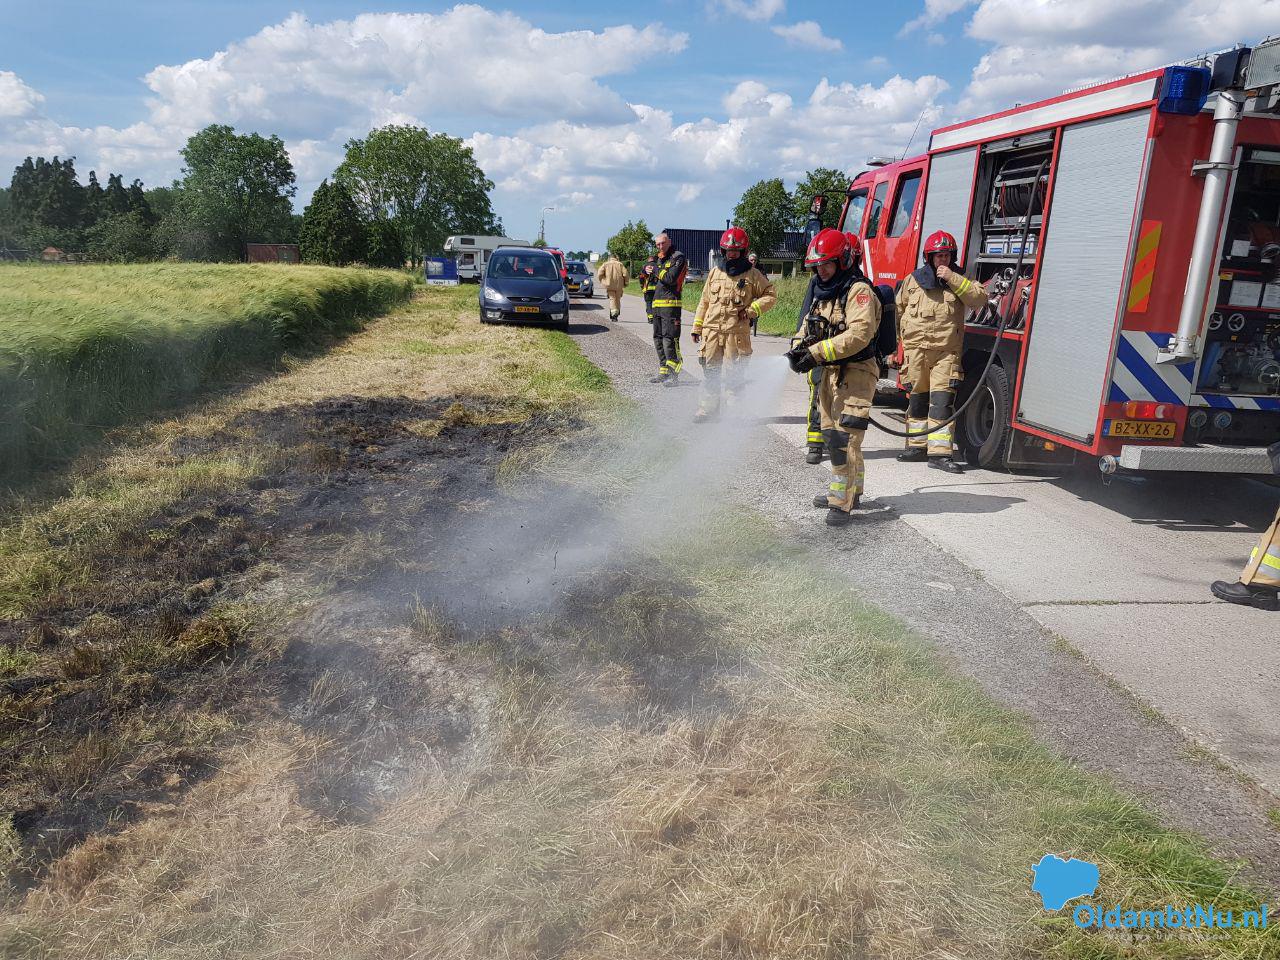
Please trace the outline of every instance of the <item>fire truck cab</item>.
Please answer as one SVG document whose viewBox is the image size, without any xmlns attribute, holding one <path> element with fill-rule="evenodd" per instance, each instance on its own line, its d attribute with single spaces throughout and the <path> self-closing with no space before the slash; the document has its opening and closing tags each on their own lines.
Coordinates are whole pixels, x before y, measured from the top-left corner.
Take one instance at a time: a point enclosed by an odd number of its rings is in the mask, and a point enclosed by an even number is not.
<svg viewBox="0 0 1280 960">
<path fill-rule="evenodd" d="M 1119 469 L 1270 473 L 1265 447 L 1280 439 L 1280 103 L 1280 40 L 1191 63 L 1152 70 L 933 131 L 926 155 L 872 168 L 851 182 L 840 225 L 864 240 L 864 269 L 879 283 L 897 284 L 918 264 L 921 238 L 941 228 L 955 235 L 964 272 L 988 287 L 990 305 L 967 317 L 963 367 L 970 385 L 981 374 L 1002 321 L 994 365 L 956 425 L 957 440 L 971 464 L 1031 466 L 1078 454 L 1096 455 L 1104 473 Z"/>
</svg>

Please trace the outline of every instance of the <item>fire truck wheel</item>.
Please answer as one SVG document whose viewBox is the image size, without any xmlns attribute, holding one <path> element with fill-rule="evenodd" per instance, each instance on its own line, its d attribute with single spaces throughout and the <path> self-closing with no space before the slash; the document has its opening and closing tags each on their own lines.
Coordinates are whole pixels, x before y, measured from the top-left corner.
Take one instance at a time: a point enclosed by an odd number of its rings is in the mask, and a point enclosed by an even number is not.
<svg viewBox="0 0 1280 960">
<path fill-rule="evenodd" d="M 956 423 L 958 444 L 969 464 L 983 468 L 996 469 L 1003 467 L 1011 430 L 1011 390 L 1008 376 L 1004 368 L 997 363 L 992 365 L 984 382 L 979 388 L 979 393 Z"/>
</svg>

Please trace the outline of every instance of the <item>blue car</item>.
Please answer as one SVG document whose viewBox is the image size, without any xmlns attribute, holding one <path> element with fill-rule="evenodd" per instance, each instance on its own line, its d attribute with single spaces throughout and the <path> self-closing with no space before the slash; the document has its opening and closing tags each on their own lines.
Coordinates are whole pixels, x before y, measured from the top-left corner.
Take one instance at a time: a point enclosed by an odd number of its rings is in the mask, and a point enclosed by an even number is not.
<svg viewBox="0 0 1280 960">
<path fill-rule="evenodd" d="M 550 325 L 562 331 L 568 331 L 569 302 L 567 292 L 556 260 L 551 254 L 538 248 L 497 248 L 489 257 L 479 295 L 481 323 L 524 322 Z"/>
</svg>

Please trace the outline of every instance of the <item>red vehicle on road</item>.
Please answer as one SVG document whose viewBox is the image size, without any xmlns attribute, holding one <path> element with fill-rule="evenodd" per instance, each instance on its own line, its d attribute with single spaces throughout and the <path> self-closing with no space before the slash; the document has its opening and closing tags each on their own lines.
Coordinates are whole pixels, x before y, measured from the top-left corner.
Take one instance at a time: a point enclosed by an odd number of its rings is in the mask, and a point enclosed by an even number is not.
<svg viewBox="0 0 1280 960">
<path fill-rule="evenodd" d="M 957 439 L 970 462 L 985 466 L 1030 466 L 1081 454 L 1096 456 L 1104 473 L 1120 469 L 1271 473 L 1264 447 L 1280 439 L 1280 129 L 1279 40 L 1220 54 L 1204 63 L 1152 70 L 935 130 L 925 155 L 873 167 L 853 178 L 839 225 L 863 238 L 865 270 L 876 282 L 894 285 L 919 265 L 920 239 L 939 228 L 956 235 L 963 269 L 993 292 L 993 303 L 967 318 L 963 363 L 970 391 L 994 346 L 996 359 L 975 400 L 957 421 Z M 1008 326 L 994 341 L 1002 316 Z"/>
</svg>

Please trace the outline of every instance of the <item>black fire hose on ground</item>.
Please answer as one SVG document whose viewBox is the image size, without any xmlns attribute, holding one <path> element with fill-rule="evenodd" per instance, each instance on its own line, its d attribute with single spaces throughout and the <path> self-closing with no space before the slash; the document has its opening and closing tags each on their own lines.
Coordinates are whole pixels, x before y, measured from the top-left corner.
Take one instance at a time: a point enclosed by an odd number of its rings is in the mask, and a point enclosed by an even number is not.
<svg viewBox="0 0 1280 960">
<path fill-rule="evenodd" d="M 1040 164 L 1033 182 L 1032 198 L 1029 202 L 1022 229 L 1019 256 L 1014 269 L 1009 307 L 1000 320 L 994 333 L 992 345 L 985 364 L 970 394 L 947 420 L 921 431 L 901 431 L 885 425 L 869 416 L 870 424 L 884 433 L 903 438 L 921 437 L 954 423 L 977 396 L 995 359 L 1003 334 L 1016 310 L 1018 301 L 1017 290 L 1026 251 L 1032 210 L 1034 206 L 1034 191 L 1039 185 L 1041 176 L 1047 163 L 1047 159 Z"/>
</svg>

